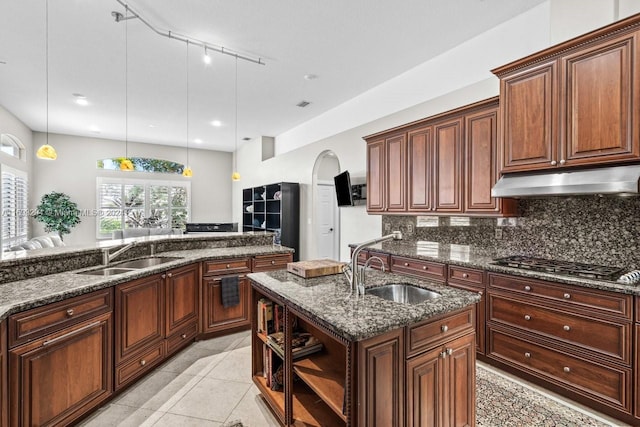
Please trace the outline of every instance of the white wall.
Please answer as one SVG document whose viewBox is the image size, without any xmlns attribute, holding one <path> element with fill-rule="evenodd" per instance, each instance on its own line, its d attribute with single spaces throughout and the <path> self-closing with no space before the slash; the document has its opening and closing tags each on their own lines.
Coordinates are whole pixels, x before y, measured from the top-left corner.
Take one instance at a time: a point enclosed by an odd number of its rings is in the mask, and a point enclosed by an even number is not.
<svg viewBox="0 0 640 427">
<path fill-rule="evenodd" d="M 33 150 L 33 138 L 32 131 L 11 113 L 0 105 L 0 134 L 10 134 L 16 137 L 24 144 L 27 155 L 25 157 L 24 161 L 16 159 L 16 158 L 5 153 L 0 152 L 0 163 L 5 164 L 16 169 L 25 171 L 29 174 L 31 170 L 31 156 L 29 155 Z"/>
<path fill-rule="evenodd" d="M 125 152 L 125 142 L 111 140 L 50 134 L 49 141 L 59 154 L 57 160 L 51 161 L 36 159 L 33 153 L 34 169 L 30 195 L 30 206 L 35 208 L 43 195 L 52 191 L 64 192 L 70 196 L 71 200 L 77 203 L 80 209 L 96 209 L 96 178 L 99 176 L 170 180 L 191 180 L 191 222 L 228 222 L 232 220 L 231 197 L 231 153 L 206 150 L 190 149 L 190 165 L 194 173 L 193 178 L 187 178 L 174 174 L 158 174 L 139 172 L 106 171 L 97 169 L 96 161 L 100 159 L 123 156 Z M 186 162 L 186 149 L 162 145 L 146 144 L 128 142 L 128 153 L 129 157 L 148 157 L 176 161 L 182 163 Z M 82 216 L 80 224 L 64 237 L 67 244 L 84 244 L 96 241 L 96 216 Z M 45 233 L 42 224 L 32 220 L 32 236 Z M 37 148 L 45 141 L 46 134 L 34 132 L 34 143 Z"/>
</svg>

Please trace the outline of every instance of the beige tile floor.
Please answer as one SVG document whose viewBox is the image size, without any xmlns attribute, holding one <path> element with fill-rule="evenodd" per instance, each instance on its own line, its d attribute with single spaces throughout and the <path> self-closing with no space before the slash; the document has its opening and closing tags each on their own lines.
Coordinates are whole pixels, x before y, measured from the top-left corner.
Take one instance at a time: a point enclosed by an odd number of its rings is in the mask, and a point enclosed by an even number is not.
<svg viewBox="0 0 640 427">
<path fill-rule="evenodd" d="M 170 359 L 145 378 L 111 401 L 80 425 L 85 427 L 172 426 L 186 427 L 199 426 L 223 426 L 239 420 L 247 427 L 272 427 L 280 426 L 259 395 L 251 379 L 250 335 L 248 331 L 210 340 L 197 342 Z M 538 387 L 496 370 L 500 374 L 522 385 L 541 392 L 545 395 L 613 426 L 624 425 L 612 419 Z"/>
</svg>

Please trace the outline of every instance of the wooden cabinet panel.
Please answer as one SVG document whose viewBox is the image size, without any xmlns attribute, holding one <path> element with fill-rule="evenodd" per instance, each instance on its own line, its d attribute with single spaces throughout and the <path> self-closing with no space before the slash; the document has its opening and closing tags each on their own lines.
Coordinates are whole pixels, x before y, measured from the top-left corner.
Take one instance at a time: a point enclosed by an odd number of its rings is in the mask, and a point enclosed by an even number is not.
<svg viewBox="0 0 640 427">
<path fill-rule="evenodd" d="M 115 290 L 116 340 L 115 344 L 116 364 L 118 364 L 130 355 L 148 346 L 160 341 L 164 338 L 164 278 L 160 274 L 118 285 Z"/>
<path fill-rule="evenodd" d="M 501 78 L 500 89 L 502 139 L 503 159 L 502 172 L 548 168 L 554 166 L 557 159 L 557 150 L 558 140 L 556 128 L 557 103 L 559 95 L 555 93 L 557 85 L 557 61 L 553 60 Z"/>
<path fill-rule="evenodd" d="M 193 322 L 188 324 L 184 327 L 178 330 L 172 335 L 166 339 L 166 355 L 169 356 L 180 349 L 191 343 L 198 333 L 198 326 L 197 322 Z"/>
<path fill-rule="evenodd" d="M 247 273 L 251 271 L 251 258 L 236 258 L 234 259 L 226 259 L 210 261 L 204 261 L 202 275 L 222 274 L 243 273 Z"/>
<path fill-rule="evenodd" d="M 446 344 L 447 362 L 447 382 L 449 390 L 446 396 L 449 403 L 448 411 L 449 419 L 448 425 L 453 427 L 464 426 L 469 427 L 475 425 L 475 406 L 476 402 L 475 395 L 475 347 L 473 334 L 469 334 Z"/>
<path fill-rule="evenodd" d="M 408 133 L 408 186 L 408 211 L 428 211 L 433 210 L 433 185 L 432 174 L 434 165 L 433 160 L 433 146 L 432 138 L 433 128 L 429 126 Z"/>
<path fill-rule="evenodd" d="M 252 272 L 258 272 L 275 270 L 280 269 L 286 269 L 288 263 L 293 261 L 293 254 L 289 253 L 287 254 L 263 255 L 258 255 L 253 257 L 252 266 Z"/>
<path fill-rule="evenodd" d="M 441 356 L 441 348 L 436 349 L 411 359 L 407 360 L 407 394 L 406 401 L 407 427 L 439 427 L 445 425 L 445 412 L 438 403 L 443 400 L 442 398 L 445 394 L 445 371 L 443 366 L 446 360 Z"/>
<path fill-rule="evenodd" d="M 386 171 L 385 167 L 386 157 L 384 140 L 378 140 L 367 143 L 367 212 L 384 212 L 386 205 L 385 195 L 386 191 Z"/>
<path fill-rule="evenodd" d="M 465 283 L 449 282 L 449 285 L 456 288 L 478 293 L 481 295 L 481 300 L 475 304 L 475 319 L 476 347 L 476 351 L 480 354 L 484 355 L 486 351 L 486 337 L 485 339 L 486 331 L 486 293 L 483 287 L 476 285 L 469 285 Z"/>
<path fill-rule="evenodd" d="M 436 211 L 443 212 L 462 212 L 462 155 L 463 157 L 462 133 L 463 123 L 462 118 L 456 118 L 445 122 L 434 125 L 434 185 L 435 193 L 434 206 Z"/>
<path fill-rule="evenodd" d="M 446 281 L 446 265 L 441 263 L 415 259 L 392 255 L 391 258 L 391 271 L 403 274 L 407 274 L 439 281 Z"/>
<path fill-rule="evenodd" d="M 631 125 L 640 112 L 638 105 L 640 93 L 638 86 L 638 47 L 637 32 L 606 40 L 562 57 L 561 61 L 563 78 L 566 83 L 563 98 L 567 103 L 563 105 L 564 131 L 563 135 L 565 139 L 562 149 L 560 164 L 568 166 L 597 162 L 637 159 L 640 155 L 637 126 Z"/>
<path fill-rule="evenodd" d="M 99 404 L 110 396 L 113 390 L 112 321 L 111 313 L 106 313 L 52 334 L 14 348 L 10 352 L 11 416 L 10 424 L 15 427 L 26 425 L 67 425 Z"/>
<path fill-rule="evenodd" d="M 116 366 L 115 371 L 115 389 L 119 390 L 151 370 L 165 358 L 165 341 L 160 342 L 147 346 L 141 351 L 132 355 L 124 362 Z"/>
<path fill-rule="evenodd" d="M 9 317 L 9 348 L 68 327 L 100 314 L 112 311 L 113 307 L 113 296 L 111 288 L 90 293 L 15 314 Z"/>
<path fill-rule="evenodd" d="M 560 385 L 577 393 L 606 404 L 629 413 L 631 409 L 631 369 L 621 367 L 617 365 L 607 365 L 580 357 L 531 340 L 498 328 L 489 326 L 488 330 L 490 347 L 487 356 L 516 367 L 552 383 Z"/>
<path fill-rule="evenodd" d="M 465 334 L 473 329 L 475 321 L 472 308 L 468 307 L 457 312 L 451 313 L 430 319 L 428 321 L 411 325 L 407 327 L 407 355 L 412 356 L 454 338 L 458 335 Z"/>
<path fill-rule="evenodd" d="M 198 263 L 181 268 L 172 270 L 166 273 L 166 296 L 165 300 L 166 310 L 165 336 L 168 337 L 184 326 L 190 323 L 197 323 L 200 305 L 199 296 L 200 284 Z"/>
<path fill-rule="evenodd" d="M 0 324 L 0 427 L 8 427 L 8 385 L 9 381 L 8 376 L 8 367 L 7 344 L 7 322 L 3 320 Z"/>
<path fill-rule="evenodd" d="M 634 336 L 635 334 L 634 349 L 635 358 L 634 365 L 634 382 L 635 398 L 634 413 L 635 417 L 640 418 L 640 352 L 640 325 L 636 324 L 634 326 Z"/>
<path fill-rule="evenodd" d="M 386 191 L 385 197 L 387 202 L 387 211 L 397 211 L 401 212 L 406 210 L 406 143 L 405 134 L 386 139 Z"/>
<path fill-rule="evenodd" d="M 499 177 L 498 168 L 497 137 L 497 122 L 498 106 L 465 116 L 465 184 L 464 182 L 465 204 L 464 208 L 465 212 L 494 213 L 499 211 L 499 199 L 491 197 L 491 190 Z"/>
<path fill-rule="evenodd" d="M 358 343 L 357 356 L 359 371 L 357 390 L 357 396 L 358 425 L 370 427 L 404 427 L 404 364 L 404 331 L 400 329 Z"/>
<path fill-rule="evenodd" d="M 221 286 L 221 277 L 204 277 L 202 281 L 203 303 L 203 332 L 215 332 L 234 327 L 246 326 L 250 325 L 249 298 L 248 294 L 250 285 L 248 278 L 240 275 L 239 280 L 240 303 L 232 307 L 224 307 L 222 303 Z"/>
</svg>

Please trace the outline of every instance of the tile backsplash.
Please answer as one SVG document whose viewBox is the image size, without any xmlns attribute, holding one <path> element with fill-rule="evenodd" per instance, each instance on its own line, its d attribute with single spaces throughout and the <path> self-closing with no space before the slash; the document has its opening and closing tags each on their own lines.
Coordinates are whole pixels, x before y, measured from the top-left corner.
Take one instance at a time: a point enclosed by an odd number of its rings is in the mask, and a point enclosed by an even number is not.
<svg viewBox="0 0 640 427">
<path fill-rule="evenodd" d="M 629 269 L 640 269 L 640 197 L 613 197 L 582 196 L 519 200 L 520 217 L 501 222 L 515 222 L 515 225 L 498 226 L 498 221 L 494 218 L 383 216 L 382 230 L 402 230 L 405 240 L 416 241 L 432 241 L 450 244 L 473 245 L 476 250 L 486 249 L 490 253 L 500 256 L 521 254 L 545 258 L 617 266 Z"/>
</svg>

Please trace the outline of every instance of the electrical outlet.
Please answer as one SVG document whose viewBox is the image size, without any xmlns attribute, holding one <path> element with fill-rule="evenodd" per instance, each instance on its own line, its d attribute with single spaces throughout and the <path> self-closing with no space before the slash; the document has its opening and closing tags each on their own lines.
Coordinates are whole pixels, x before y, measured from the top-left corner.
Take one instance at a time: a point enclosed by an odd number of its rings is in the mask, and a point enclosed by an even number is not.
<svg viewBox="0 0 640 427">
<path fill-rule="evenodd" d="M 495 238 L 499 240 L 503 238 L 503 232 L 502 228 L 496 228 L 495 231 Z"/>
<path fill-rule="evenodd" d="M 407 224 L 407 234 L 412 234 L 413 232 L 413 224 Z"/>
<path fill-rule="evenodd" d="M 385 232 L 389 232 L 391 229 L 391 224 L 389 223 L 385 223 L 384 226 Z"/>
</svg>

